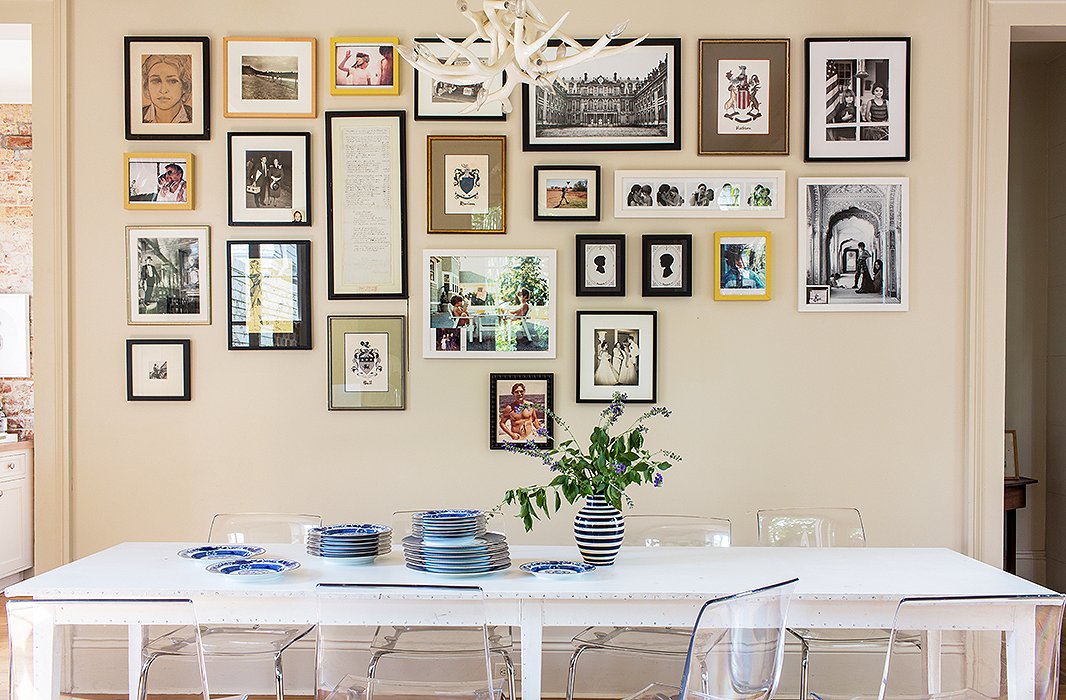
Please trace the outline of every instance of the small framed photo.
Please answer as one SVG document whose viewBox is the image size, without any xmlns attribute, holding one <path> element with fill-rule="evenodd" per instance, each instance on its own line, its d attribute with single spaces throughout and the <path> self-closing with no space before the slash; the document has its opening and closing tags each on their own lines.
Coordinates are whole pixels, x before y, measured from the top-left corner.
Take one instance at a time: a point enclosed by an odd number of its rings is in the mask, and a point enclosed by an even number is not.
<svg viewBox="0 0 1066 700">
<path fill-rule="evenodd" d="M 327 318 L 328 340 L 329 410 L 401 410 L 405 408 L 406 363 L 407 353 L 406 320 L 404 316 L 331 316 Z"/>
<path fill-rule="evenodd" d="M 126 140 L 208 140 L 210 136 L 210 74 L 209 37 L 126 36 L 124 41 L 125 135 Z"/>
<path fill-rule="evenodd" d="M 311 226 L 311 174 L 310 161 L 311 133 L 229 132 L 228 137 L 229 204 L 229 226 Z"/>
<path fill-rule="evenodd" d="M 1020 472 L 1018 454 L 1017 430 L 1010 429 L 1005 431 L 1004 456 L 1004 479 L 1016 479 L 1020 478 Z"/>
<path fill-rule="evenodd" d="M 576 234 L 576 296 L 626 296 L 626 234 Z"/>
<path fill-rule="evenodd" d="M 0 294 L 0 378 L 27 378 L 31 376 L 30 361 L 30 294 Z"/>
<path fill-rule="evenodd" d="M 685 297 L 692 296 L 692 234 L 644 234 L 642 238 L 642 295 L 646 297 L 676 296 Z"/>
<path fill-rule="evenodd" d="M 289 38 L 260 38 L 224 37 L 224 88 L 226 117 L 245 117 L 312 118 L 316 116 L 315 75 L 316 38 L 311 37 Z"/>
<path fill-rule="evenodd" d="M 125 153 L 124 158 L 125 188 L 125 208 L 133 210 L 193 210 L 193 153 Z"/>
<path fill-rule="evenodd" d="M 190 339 L 126 339 L 127 401 L 191 401 Z"/>
<path fill-rule="evenodd" d="M 506 232 L 506 135 L 493 136 L 428 136 L 428 165 L 429 199 L 427 211 L 427 233 L 493 233 L 502 234 Z"/>
<path fill-rule="evenodd" d="M 548 411 L 554 411 L 554 373 L 521 373 L 515 374 L 491 373 L 489 381 L 489 448 L 496 450 L 505 449 L 508 443 L 526 443 L 531 440 L 538 447 L 549 446 L 554 435 L 554 426 Z"/>
<path fill-rule="evenodd" d="M 229 325 L 229 350 L 307 350 L 312 349 L 310 283 L 310 241 L 268 240 L 229 240 L 227 244 L 227 261 Z"/>
<path fill-rule="evenodd" d="M 826 285 L 808 285 L 805 287 L 806 293 L 806 301 L 807 305 L 829 305 L 829 295 L 830 287 Z"/>
<path fill-rule="evenodd" d="M 211 303 L 210 228 L 206 226 L 127 226 L 126 231 L 127 271 L 127 317 L 129 325 L 206 325 L 211 323 Z"/>
<path fill-rule="evenodd" d="M 398 37 L 336 37 L 330 39 L 330 54 L 332 65 L 331 95 L 399 95 L 399 75 L 395 66 Z"/>
<path fill-rule="evenodd" d="M 787 155 L 789 151 L 789 67 L 790 39 L 701 39 L 699 43 L 699 132 L 698 154 L 703 155 Z"/>
<path fill-rule="evenodd" d="M 656 311 L 577 311 L 577 399 L 579 403 L 591 402 L 608 403 L 615 392 L 624 392 L 631 403 L 655 403 L 657 391 L 657 366 Z"/>
<path fill-rule="evenodd" d="M 771 296 L 771 279 L 770 275 L 771 255 L 770 232 L 715 232 L 716 259 L 715 263 L 714 300 L 769 300 Z"/>
<path fill-rule="evenodd" d="M 621 218 L 784 218 L 785 171 L 639 171 L 617 170 L 615 174 L 615 216 Z"/>
<path fill-rule="evenodd" d="M 534 221 L 600 221 L 600 166 L 544 166 L 536 165 L 534 169 L 533 179 L 534 185 Z"/>
<path fill-rule="evenodd" d="M 896 38 L 808 38 L 805 42 L 806 77 L 806 161 L 905 161 L 910 159 L 910 37 Z"/>
<path fill-rule="evenodd" d="M 482 88 L 491 93 L 503 87 L 504 77 L 502 73 L 495 74 L 487 83 L 479 83 L 459 85 L 440 80 L 414 70 L 414 120 L 460 121 L 504 121 L 507 117 L 501 102 L 490 102 L 477 107 L 477 99 Z M 438 38 L 420 38 L 414 40 L 443 62 L 451 58 L 454 52 Z M 479 40 L 466 45 L 467 49 L 480 59 L 490 59 L 490 45 L 487 41 Z M 465 40 L 458 38 L 453 40 L 461 45 Z"/>
</svg>

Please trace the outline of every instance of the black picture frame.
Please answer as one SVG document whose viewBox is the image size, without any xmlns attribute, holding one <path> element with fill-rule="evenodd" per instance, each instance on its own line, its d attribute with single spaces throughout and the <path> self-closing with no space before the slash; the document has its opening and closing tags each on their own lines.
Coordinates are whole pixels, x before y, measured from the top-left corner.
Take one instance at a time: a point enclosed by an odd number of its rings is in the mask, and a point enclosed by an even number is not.
<svg viewBox="0 0 1066 700">
<path fill-rule="evenodd" d="M 642 239 L 642 297 L 692 297 L 692 234 L 643 234 Z M 675 272 L 670 261 L 662 260 L 664 254 L 660 254 L 660 260 L 653 260 L 654 246 L 679 246 L 682 260 L 673 264 L 680 264 L 680 278 L 676 286 L 665 286 L 666 278 Z"/>
<path fill-rule="evenodd" d="M 536 447 L 543 448 L 551 445 L 554 437 L 554 424 L 550 412 L 554 412 L 554 373 L 491 373 L 489 377 L 489 428 L 488 432 L 489 448 L 493 450 L 505 450 L 508 443 L 500 439 L 500 432 L 504 431 L 502 424 L 503 409 L 500 402 L 504 395 L 500 393 L 500 383 L 504 382 L 504 389 L 507 383 L 516 384 L 530 382 L 545 382 L 544 401 L 543 405 L 548 411 L 537 411 L 538 419 L 542 420 L 547 430 L 547 437 L 535 434 L 531 436 Z M 525 445 L 525 440 L 511 439 L 508 444 Z M 537 403 L 531 398 L 530 403 Z M 509 389 L 508 394 L 514 395 Z M 533 398 L 540 395 L 536 393 Z"/>
<path fill-rule="evenodd" d="M 312 350 L 311 279 L 311 240 L 276 240 L 231 240 L 227 242 L 227 290 L 228 346 L 230 350 Z M 240 257 L 250 266 L 251 260 L 288 260 L 292 264 L 271 263 L 282 271 L 287 266 L 293 275 L 289 280 L 291 286 L 293 307 L 289 330 L 264 334 L 261 330 L 254 333 L 247 330 L 250 291 L 248 277 L 235 267 L 235 249 L 247 246 L 247 253 Z M 262 256 L 264 247 L 270 247 L 275 255 L 267 257 Z M 288 299 L 288 295 L 276 295 L 275 299 Z M 234 289 L 239 282 L 245 289 Z M 284 324 L 286 320 L 272 322 Z"/>
<path fill-rule="evenodd" d="M 601 167 L 597 165 L 533 165 L 533 203 L 532 208 L 534 221 L 600 221 L 602 196 L 601 177 Z M 585 192 L 587 214 L 574 213 L 568 214 L 565 208 L 559 214 L 547 213 L 554 210 L 548 206 L 546 198 L 542 198 L 542 176 L 549 177 L 554 170 L 560 177 L 572 180 L 575 173 L 587 173 L 587 180 Z M 565 187 L 561 197 L 566 197 Z"/>
<path fill-rule="evenodd" d="M 662 96 L 667 102 L 666 134 L 662 140 L 646 141 L 611 139 L 594 140 L 586 135 L 571 136 L 572 142 L 553 142 L 537 140 L 544 137 L 531 136 L 535 126 L 532 122 L 540 111 L 533 96 L 541 93 L 531 93 L 529 85 L 523 84 L 523 108 L 522 113 L 523 151 L 662 151 L 681 150 L 682 118 L 681 92 L 682 68 L 681 39 L 677 37 L 665 38 L 646 38 L 637 46 L 622 54 L 628 56 L 631 52 L 652 47 L 669 47 L 672 61 L 672 84 L 665 89 Z M 611 75 L 613 71 L 609 67 L 610 57 L 600 59 L 596 58 L 580 65 L 580 72 L 592 74 L 601 69 L 604 75 Z M 610 41 L 608 46 L 617 46 L 627 43 L 633 39 L 620 38 Z M 598 39 L 577 39 L 580 44 L 587 46 L 594 44 Z M 669 101 L 673 101 L 672 124 L 669 116 Z M 551 40 L 548 46 L 559 46 L 559 40 Z M 608 67 L 600 68 L 594 66 L 600 62 Z M 560 80 L 565 80 L 565 76 L 560 76 Z"/>
<path fill-rule="evenodd" d="M 412 96 L 413 112 L 413 118 L 417 121 L 449 121 L 472 122 L 495 122 L 506 121 L 508 114 L 503 111 L 502 105 L 499 106 L 500 114 L 494 114 L 429 114 L 421 108 L 421 91 L 427 88 L 425 81 L 430 78 L 423 79 L 419 70 L 414 70 L 413 92 Z M 444 45 L 439 37 L 415 38 L 416 43 L 426 45 L 432 52 L 432 44 Z M 471 44 L 470 48 L 474 49 L 480 46 L 490 47 L 489 42 L 479 39 Z M 462 44 L 466 40 L 462 38 L 454 38 L 451 40 L 458 44 Z"/>
<path fill-rule="evenodd" d="M 191 341 L 187 339 L 126 339 L 126 375 L 127 401 L 191 401 Z M 180 393 L 160 394 L 140 394 L 135 391 L 134 370 L 134 349 L 139 346 L 177 346 L 181 348 L 182 374 L 180 385 Z"/>
<path fill-rule="evenodd" d="M 210 38 L 205 36 L 125 36 L 123 61 L 124 73 L 124 128 L 126 140 L 207 140 L 211 139 L 210 128 L 210 96 L 211 92 L 210 71 Z M 142 132 L 135 132 L 132 115 L 134 110 L 133 87 L 131 79 L 132 68 L 131 51 L 136 43 L 184 43 L 199 44 L 202 73 L 202 81 L 200 85 L 192 85 L 193 90 L 199 88 L 200 108 L 193 110 L 193 114 L 198 114 L 201 126 L 199 130 L 189 132 L 185 128 L 169 129 L 152 129 Z M 189 75 L 190 83 L 194 76 Z"/>
<path fill-rule="evenodd" d="M 581 403 L 610 403 L 614 392 L 626 393 L 628 403 L 656 403 L 657 396 L 657 311 L 610 310 L 606 311 L 577 311 L 576 316 L 577 335 L 576 386 L 576 402 Z M 640 361 L 637 384 L 612 384 L 599 382 L 595 376 L 597 368 L 596 355 L 599 351 L 596 347 L 598 341 L 604 340 L 613 343 L 621 342 L 620 331 L 636 330 L 640 333 L 651 335 L 650 352 L 647 337 L 637 337 L 639 347 L 636 356 Z M 599 338 L 598 334 L 614 330 L 617 335 L 613 339 Z M 647 381 L 641 381 L 640 375 L 650 363 L 650 373 L 646 375 Z"/>
<path fill-rule="evenodd" d="M 235 227 L 308 227 L 312 225 L 311 154 L 311 132 L 227 132 L 228 193 L 228 225 Z M 250 192 L 246 180 L 248 174 L 239 161 L 245 159 L 234 160 L 236 142 L 238 149 L 240 141 L 256 139 L 268 140 L 274 138 L 302 140 L 303 150 L 302 166 L 304 177 L 300 178 L 304 195 L 298 206 L 296 199 L 296 153 L 293 151 L 293 161 L 290 165 L 291 178 L 290 193 L 292 214 L 286 211 L 285 216 L 264 220 L 257 220 L 237 217 L 235 211 L 241 208 L 237 203 L 238 199 L 245 200 Z M 269 173 L 263 176 L 264 185 L 269 193 Z M 284 148 L 268 149 L 261 147 L 255 150 L 273 150 L 284 151 Z M 251 211 L 259 212 L 261 208 L 243 207 Z M 241 181 L 236 180 L 239 173 Z M 270 196 L 265 192 L 263 197 Z"/>
<path fill-rule="evenodd" d="M 575 239 L 576 252 L 575 259 L 575 283 L 576 297 L 624 297 L 626 293 L 626 234 L 576 234 Z M 609 286 L 589 286 L 588 263 L 589 248 L 598 245 L 615 246 L 614 284 Z M 605 275 L 608 268 L 604 263 Z"/>
</svg>

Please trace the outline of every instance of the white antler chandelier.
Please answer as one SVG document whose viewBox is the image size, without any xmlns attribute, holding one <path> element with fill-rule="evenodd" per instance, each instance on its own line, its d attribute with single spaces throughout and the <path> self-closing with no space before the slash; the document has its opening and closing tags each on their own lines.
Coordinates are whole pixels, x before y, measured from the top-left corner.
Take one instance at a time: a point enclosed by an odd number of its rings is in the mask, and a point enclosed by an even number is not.
<svg viewBox="0 0 1066 700">
<path fill-rule="evenodd" d="M 505 113 L 513 111 L 509 96 L 520 83 L 551 88 L 560 72 L 593 58 L 617 54 L 640 43 L 647 35 L 619 46 L 608 45 L 625 31 L 627 23 L 622 23 L 587 47 L 559 30 L 570 14 L 566 13 L 551 26 L 532 0 L 484 0 L 481 10 L 471 10 L 468 0 L 457 0 L 457 10 L 475 26 L 475 31 L 459 43 L 437 33 L 437 37 L 453 52 L 446 58 L 439 58 L 423 45 L 416 42 L 413 47 L 399 46 L 398 53 L 413 67 L 439 80 L 457 85 L 482 84 L 475 102 L 462 111 L 467 112 L 477 111 L 487 104 L 500 102 Z M 469 47 L 478 40 L 489 41 L 489 54 L 487 60 L 477 57 Z M 490 91 L 486 87 L 491 79 L 501 73 L 504 77 L 502 85 Z M 553 39 L 559 40 L 552 59 L 547 56 L 548 43 Z"/>
</svg>

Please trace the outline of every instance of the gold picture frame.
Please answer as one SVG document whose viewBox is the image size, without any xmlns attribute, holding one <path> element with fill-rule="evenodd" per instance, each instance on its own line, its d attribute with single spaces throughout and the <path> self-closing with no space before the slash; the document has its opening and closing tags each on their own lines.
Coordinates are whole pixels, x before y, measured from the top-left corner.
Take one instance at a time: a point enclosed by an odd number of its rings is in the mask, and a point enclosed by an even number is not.
<svg viewBox="0 0 1066 700">
<path fill-rule="evenodd" d="M 397 47 L 399 43 L 398 37 L 331 37 L 329 55 L 331 76 L 330 81 L 330 91 L 332 95 L 400 95 L 400 73 L 396 69 Z M 348 59 L 354 50 L 357 58 L 361 53 L 369 58 L 364 68 L 358 66 L 357 62 L 346 63 L 346 58 L 339 58 L 340 51 L 345 51 Z M 342 70 L 351 81 L 342 85 Z M 357 82 L 363 78 L 368 79 L 366 83 Z"/>
<path fill-rule="evenodd" d="M 427 233 L 444 233 L 506 234 L 506 135 L 453 136 L 427 136 L 427 166 L 429 186 L 427 190 Z"/>
<path fill-rule="evenodd" d="M 772 235 L 768 232 L 716 232 L 714 247 L 714 300 L 719 301 L 770 301 L 772 294 Z"/>
<path fill-rule="evenodd" d="M 192 153 L 152 152 L 124 153 L 124 208 L 128 210 L 192 210 L 194 206 L 194 157 Z"/>
<path fill-rule="evenodd" d="M 316 118 L 316 68 L 317 40 L 313 37 L 224 37 L 223 80 L 224 116 L 229 118 Z"/>
</svg>

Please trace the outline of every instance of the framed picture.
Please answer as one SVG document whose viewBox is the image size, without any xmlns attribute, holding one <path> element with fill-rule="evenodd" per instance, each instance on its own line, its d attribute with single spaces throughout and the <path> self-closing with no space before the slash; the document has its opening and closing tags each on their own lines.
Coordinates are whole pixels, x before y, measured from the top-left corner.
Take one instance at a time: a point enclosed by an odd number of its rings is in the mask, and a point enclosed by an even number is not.
<svg viewBox="0 0 1066 700">
<path fill-rule="evenodd" d="M 615 172 L 615 217 L 623 218 L 784 218 L 785 171 L 646 171 L 620 170 Z"/>
<path fill-rule="evenodd" d="M 556 250 L 425 250 L 423 268 L 425 315 L 423 329 L 423 356 L 429 358 L 553 359 L 556 354 Z"/>
<path fill-rule="evenodd" d="M 233 240 L 227 242 L 227 261 L 229 328 L 229 350 L 299 350 L 312 348 L 310 285 L 310 241 L 268 240 L 243 241 Z"/>
<path fill-rule="evenodd" d="M 533 203 L 534 221 L 600 221 L 600 166 L 534 166 L 533 179 L 534 186 Z"/>
<path fill-rule="evenodd" d="M 228 137 L 229 206 L 229 226 L 311 226 L 311 171 L 310 164 L 311 134 L 307 133 L 229 132 Z"/>
<path fill-rule="evenodd" d="M 395 69 L 397 37 L 336 37 L 330 39 L 330 55 L 332 67 L 331 95 L 399 95 L 399 74 Z"/>
<path fill-rule="evenodd" d="M 328 299 L 408 298 L 406 208 L 406 113 L 402 111 L 325 112 L 326 127 Z"/>
<path fill-rule="evenodd" d="M 789 113 L 790 39 L 701 39 L 699 43 L 699 132 L 698 154 L 703 155 L 787 155 L 789 151 Z"/>
<path fill-rule="evenodd" d="M 548 411 L 554 411 L 554 374 L 548 373 L 491 373 L 489 381 L 489 448 L 496 450 L 505 449 L 508 443 L 526 443 L 530 440 L 538 447 L 549 446 L 554 435 L 554 425 Z"/>
<path fill-rule="evenodd" d="M 406 320 L 404 316 L 331 316 L 327 318 L 328 340 L 329 410 L 401 410 L 405 408 L 406 363 L 407 353 Z"/>
<path fill-rule="evenodd" d="M 210 226 L 126 226 L 127 288 L 127 319 L 129 325 L 205 325 L 211 323 L 211 305 Z"/>
<path fill-rule="evenodd" d="M 190 350 L 190 339 L 126 339 L 127 401 L 191 401 Z"/>
<path fill-rule="evenodd" d="M 715 300 L 769 300 L 771 296 L 771 235 L 766 232 L 715 232 L 715 260 L 714 296 Z"/>
<path fill-rule="evenodd" d="M 577 401 L 609 403 L 614 392 L 624 392 L 631 403 L 652 403 L 656 401 L 657 383 L 656 378 L 657 366 L 656 311 L 577 311 Z"/>
<path fill-rule="evenodd" d="M 0 294 L 0 378 L 27 378 L 31 376 L 30 361 L 30 294 Z"/>
<path fill-rule="evenodd" d="M 805 42 L 806 76 L 806 161 L 905 161 L 910 159 L 910 38 L 808 38 Z"/>
<path fill-rule="evenodd" d="M 226 117 L 249 117 L 312 118 L 316 116 L 315 88 L 316 84 L 315 71 L 316 39 L 312 37 L 288 38 L 260 38 L 224 37 L 224 88 Z"/>
<path fill-rule="evenodd" d="M 642 296 L 649 297 L 676 296 L 687 297 L 692 296 L 692 234 L 646 234 L 642 236 Z"/>
<path fill-rule="evenodd" d="M 477 97 L 482 88 L 491 93 L 503 86 L 504 74 L 497 74 L 486 83 L 460 85 L 438 80 L 415 69 L 414 74 L 414 120 L 478 121 L 505 121 L 507 116 L 499 102 L 477 106 Z M 453 51 L 438 38 L 420 38 L 415 40 L 443 62 L 452 56 Z M 465 47 L 477 57 L 483 59 L 490 59 L 490 45 L 487 41 L 479 40 Z M 461 44 L 464 40 L 460 38 L 452 40 Z"/>
<path fill-rule="evenodd" d="M 626 234 L 577 234 L 576 239 L 576 296 L 626 296 Z"/>
<path fill-rule="evenodd" d="M 124 208 L 134 210 L 193 210 L 193 155 L 189 153 L 125 153 L 124 158 L 125 190 Z"/>
<path fill-rule="evenodd" d="M 1017 434 L 1017 430 L 1005 430 L 1004 472 L 1004 478 L 1009 479 L 1016 479 L 1020 478 L 1020 472 L 1018 455 Z"/>
<path fill-rule="evenodd" d="M 428 194 L 427 223 L 428 233 L 506 233 L 506 135 L 493 136 L 428 136 Z"/>
<path fill-rule="evenodd" d="M 523 85 L 523 149 L 527 151 L 658 150 L 681 150 L 681 40 L 677 38 L 646 38 L 638 45 L 616 55 L 594 58 L 558 72 L 558 81 L 550 90 L 537 86 L 531 95 L 529 85 Z M 616 39 L 610 42 L 611 47 L 627 43 L 630 39 Z M 594 44 L 596 39 L 584 39 L 579 42 L 587 46 Z M 548 46 L 559 46 L 559 40 L 551 40 Z"/>
<path fill-rule="evenodd" d="M 208 140 L 210 136 L 210 74 L 209 37 L 126 36 L 124 40 L 125 136 L 126 140 Z"/>
<path fill-rule="evenodd" d="M 908 307 L 908 204 L 909 182 L 908 178 L 799 178 L 798 298 L 800 311 L 906 311 Z"/>
</svg>

